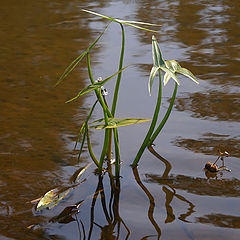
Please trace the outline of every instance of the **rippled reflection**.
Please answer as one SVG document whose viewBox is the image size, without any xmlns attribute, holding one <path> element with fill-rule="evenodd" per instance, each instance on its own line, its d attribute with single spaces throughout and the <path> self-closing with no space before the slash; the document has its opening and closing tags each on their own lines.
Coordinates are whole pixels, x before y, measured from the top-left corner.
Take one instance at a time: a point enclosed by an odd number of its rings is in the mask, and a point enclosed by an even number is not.
<svg viewBox="0 0 240 240">
<path fill-rule="evenodd" d="M 179 137 L 173 143 L 180 147 L 190 150 L 196 153 L 203 153 L 209 155 L 217 155 L 218 151 L 228 151 L 231 155 L 232 156 L 238 157 L 240 153 L 240 144 L 239 137 L 232 137 L 228 135 L 220 135 L 211 133 L 207 133 L 202 135 L 199 139 L 186 139 Z"/>
<path fill-rule="evenodd" d="M 190 112 L 193 117 L 206 119 L 218 121 L 233 121 L 238 122 L 240 118 L 240 111 L 238 110 L 240 103 L 240 97 L 238 93 L 225 93 L 217 91 L 208 91 L 204 93 L 196 93 L 190 94 L 185 97 L 178 97 L 176 101 L 176 108 L 180 111 L 186 111 Z"/>
<path fill-rule="evenodd" d="M 197 218 L 197 221 L 204 224 L 210 224 L 219 227 L 228 228 L 239 229 L 240 227 L 240 216 L 234 216 L 222 214 L 220 214 L 214 213 L 216 214 L 212 214 L 206 215 L 202 217 Z"/>
</svg>

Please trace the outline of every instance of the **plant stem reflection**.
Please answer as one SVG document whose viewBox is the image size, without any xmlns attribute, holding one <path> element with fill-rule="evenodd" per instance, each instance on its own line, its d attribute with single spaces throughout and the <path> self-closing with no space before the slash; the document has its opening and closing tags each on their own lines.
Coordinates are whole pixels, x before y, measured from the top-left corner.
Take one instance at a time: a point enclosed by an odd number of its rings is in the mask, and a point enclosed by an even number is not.
<svg viewBox="0 0 240 240">
<path fill-rule="evenodd" d="M 109 203 L 107 208 L 107 200 L 105 194 L 103 182 L 104 175 L 99 175 L 98 184 L 92 201 L 91 208 L 90 229 L 89 227 L 88 239 L 90 240 L 91 238 L 94 225 L 100 228 L 101 230 L 101 234 L 100 239 L 107 239 L 111 240 L 116 239 L 127 239 L 130 235 L 130 230 L 120 216 L 119 211 L 119 204 L 120 188 L 121 190 L 120 183 L 120 179 L 118 178 L 113 178 L 113 177 L 110 171 L 108 175 L 109 177 L 111 189 Z M 102 209 L 107 222 L 107 225 L 102 226 L 94 220 L 94 214 L 96 202 L 99 194 L 100 194 Z M 126 238 L 120 238 L 120 230 L 121 224 L 123 225 L 127 233 L 125 237 Z"/>
</svg>

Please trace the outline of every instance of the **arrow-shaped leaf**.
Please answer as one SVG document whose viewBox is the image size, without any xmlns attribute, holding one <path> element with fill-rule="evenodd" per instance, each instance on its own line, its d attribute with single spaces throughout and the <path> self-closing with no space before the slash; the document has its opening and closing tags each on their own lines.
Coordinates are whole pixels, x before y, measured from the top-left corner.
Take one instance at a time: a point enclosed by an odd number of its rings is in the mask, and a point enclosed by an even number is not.
<svg viewBox="0 0 240 240">
<path fill-rule="evenodd" d="M 168 80 L 171 78 L 173 78 L 178 85 L 180 85 L 177 75 L 175 73 L 164 66 L 161 66 L 160 69 L 165 72 L 165 73 L 169 75 L 169 76 L 166 77 L 170 78 Z M 165 83 L 164 85 L 166 85 Z"/>
</svg>

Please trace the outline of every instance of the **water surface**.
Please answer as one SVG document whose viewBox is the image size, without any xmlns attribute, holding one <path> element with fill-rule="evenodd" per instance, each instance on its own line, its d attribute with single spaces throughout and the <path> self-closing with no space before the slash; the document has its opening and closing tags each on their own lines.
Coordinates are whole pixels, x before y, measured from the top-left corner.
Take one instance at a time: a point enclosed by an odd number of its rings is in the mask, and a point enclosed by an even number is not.
<svg viewBox="0 0 240 240">
<path fill-rule="evenodd" d="M 2 4 L 0 8 L 2 24 L 0 28 L 1 41 L 0 50 L 0 70 L 1 74 L 0 89 L 0 162 L 0 239 L 26 239 L 26 233 L 29 239 L 84 239 L 84 233 L 94 239 L 239 239 L 240 230 L 239 201 L 240 180 L 239 149 L 240 145 L 239 134 L 239 63 L 240 59 L 239 48 L 240 1 L 192 1 L 92 1 L 48 1 L 34 2 L 29 0 L 22 3 L 12 0 Z M 67 65 L 103 31 L 107 21 L 82 12 L 81 7 L 107 15 L 129 20 L 144 21 L 161 24 L 160 33 L 156 35 L 165 59 L 176 59 L 183 66 L 190 69 L 199 79 L 199 87 L 186 78 L 180 78 L 181 82 L 175 107 L 167 124 L 155 142 L 154 152 L 145 151 L 137 171 L 133 172 L 129 166 L 133 159 L 147 130 L 148 123 L 119 129 L 122 166 L 120 182 L 115 181 L 114 189 L 107 174 L 102 179 L 93 174 L 94 166 L 89 167 L 84 176 L 87 180 L 73 190 L 69 196 L 58 206 L 50 210 L 36 211 L 30 201 L 39 197 L 51 189 L 61 186 L 70 186 L 70 176 L 80 167 L 91 161 L 85 148 L 78 165 L 77 154 L 73 149 L 77 133 L 95 97 L 91 94 L 71 104 L 64 104 L 88 83 L 85 61 L 71 75 L 67 80 L 55 88 L 56 81 Z M 147 90 L 148 75 L 152 65 L 151 48 L 151 33 L 126 27 L 126 53 L 124 65 L 135 64 L 124 71 L 117 110 L 118 117 L 136 117 L 151 118 L 154 107 L 156 91 L 149 97 Z M 120 28 L 116 23 L 111 25 L 91 56 L 94 77 L 106 77 L 117 71 L 120 48 Z M 231 156 L 226 159 L 226 164 L 233 171 L 220 174 L 213 178 L 206 177 L 203 167 L 207 161 L 213 162 L 217 157 L 218 149 L 230 152 Z M 64 208 L 84 200 L 77 217 L 67 223 L 48 221 L 58 215 Z M 102 137 L 101 132 L 91 132 L 91 139 L 96 155 L 101 152 Z M 162 115 L 166 109 L 173 85 L 173 81 L 164 88 Z M 114 80 L 107 84 L 109 102 L 113 94 Z M 93 118 L 99 117 L 102 111 L 97 111 Z"/>
</svg>

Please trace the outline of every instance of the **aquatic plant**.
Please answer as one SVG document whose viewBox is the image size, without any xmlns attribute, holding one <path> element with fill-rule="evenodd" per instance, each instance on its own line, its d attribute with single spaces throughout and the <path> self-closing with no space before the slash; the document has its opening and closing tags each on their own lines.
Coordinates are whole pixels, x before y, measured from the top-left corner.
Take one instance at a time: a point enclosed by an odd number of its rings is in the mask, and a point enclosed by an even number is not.
<svg viewBox="0 0 240 240">
<path fill-rule="evenodd" d="M 126 69 L 129 66 L 123 67 L 124 54 L 125 50 L 125 34 L 124 25 L 134 27 L 145 31 L 158 32 L 144 27 L 142 26 L 157 26 L 159 25 L 149 23 L 132 21 L 127 21 L 109 17 L 98 13 L 86 10 L 82 11 L 107 19 L 111 21 L 104 30 L 94 42 L 79 56 L 65 69 L 57 84 L 63 81 L 84 57 L 86 57 L 88 70 L 88 75 L 91 83 L 83 89 L 73 98 L 67 101 L 67 103 L 77 100 L 81 96 L 94 90 L 97 99 L 90 110 L 88 115 L 79 132 L 77 142 L 81 141 L 81 144 L 79 152 L 79 159 L 82 152 L 83 147 L 86 141 L 87 142 L 88 150 L 91 158 L 98 168 L 99 175 L 102 173 L 104 161 L 113 162 L 112 156 L 112 138 L 113 138 L 115 150 L 115 176 L 119 177 L 120 171 L 120 158 L 119 141 L 117 127 L 140 123 L 147 121 L 151 121 L 151 125 L 141 146 L 132 164 L 133 168 L 137 166 L 140 159 L 145 149 L 151 145 L 158 135 L 167 121 L 172 109 L 175 99 L 179 82 L 177 75 L 177 73 L 186 76 L 195 82 L 198 83 L 194 75 L 188 70 L 182 67 L 175 60 L 165 61 L 163 60 L 161 52 L 155 36 L 152 37 L 152 45 L 153 65 L 149 79 L 148 87 L 150 95 L 153 83 L 158 72 L 159 74 L 159 85 L 158 94 L 154 114 L 152 119 L 133 118 L 129 118 L 120 119 L 115 117 L 120 84 L 122 76 L 122 71 Z M 119 24 L 121 28 L 121 39 L 122 41 L 118 71 L 103 80 L 100 76 L 96 81 L 92 74 L 92 69 L 90 61 L 90 53 L 107 29 L 111 22 L 115 22 Z M 175 86 L 168 110 L 157 128 L 156 127 L 161 104 L 162 92 L 161 70 L 165 72 L 163 82 L 165 86 L 171 77 L 176 81 Z M 96 157 L 92 148 L 89 133 L 89 128 L 100 129 L 105 129 L 105 134 L 101 154 L 99 158 Z M 117 75 L 112 103 L 110 108 L 106 97 L 107 91 L 104 87 L 105 84 Z M 89 124 L 89 121 L 98 102 L 102 108 L 103 118 L 95 121 Z"/>
<path fill-rule="evenodd" d="M 178 86 L 180 84 L 176 73 L 181 74 L 189 78 L 196 83 L 199 84 L 195 76 L 186 68 L 182 68 L 178 62 L 174 60 L 170 60 L 164 61 L 161 53 L 160 48 L 154 35 L 152 38 L 152 45 L 153 65 L 150 74 L 148 85 L 149 94 L 151 95 L 152 85 L 157 73 L 159 73 L 159 84 L 158 95 L 155 109 L 152 121 L 150 127 L 142 144 L 134 160 L 132 167 L 136 167 L 145 149 L 153 144 L 153 142 L 159 134 L 166 123 L 171 113 L 175 100 L 177 92 Z M 161 70 L 165 72 L 163 82 L 165 86 L 171 78 L 175 81 L 175 86 L 168 109 L 156 130 L 154 132 L 157 122 L 161 104 L 162 92 Z"/>
</svg>

